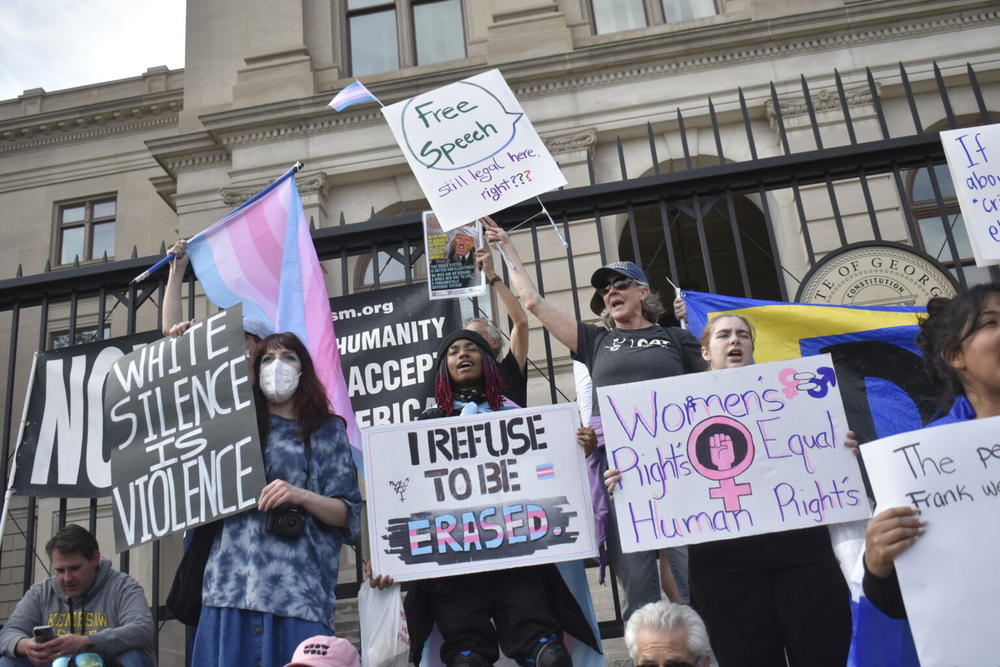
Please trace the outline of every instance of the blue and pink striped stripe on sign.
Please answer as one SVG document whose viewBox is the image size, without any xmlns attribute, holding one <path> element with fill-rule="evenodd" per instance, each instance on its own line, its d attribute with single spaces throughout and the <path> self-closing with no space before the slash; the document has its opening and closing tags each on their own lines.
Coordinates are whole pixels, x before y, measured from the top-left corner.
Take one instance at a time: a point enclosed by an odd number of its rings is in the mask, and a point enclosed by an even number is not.
<svg viewBox="0 0 1000 667">
<path fill-rule="evenodd" d="M 318 374 L 326 389 L 331 409 L 347 421 L 349 438 L 355 449 L 355 462 L 361 470 L 360 435 L 350 403 L 340 361 L 323 273 L 317 257 L 292 171 L 270 186 L 266 192 L 189 241 L 188 250 L 194 270 L 208 297 L 214 304 L 224 308 L 243 303 L 245 317 L 266 321 L 277 332 L 292 331 L 305 343 L 313 359 Z"/>
<path fill-rule="evenodd" d="M 543 464 L 536 465 L 536 472 L 538 480 L 549 479 L 554 479 L 555 475 L 554 464 L 550 463 Z"/>
</svg>

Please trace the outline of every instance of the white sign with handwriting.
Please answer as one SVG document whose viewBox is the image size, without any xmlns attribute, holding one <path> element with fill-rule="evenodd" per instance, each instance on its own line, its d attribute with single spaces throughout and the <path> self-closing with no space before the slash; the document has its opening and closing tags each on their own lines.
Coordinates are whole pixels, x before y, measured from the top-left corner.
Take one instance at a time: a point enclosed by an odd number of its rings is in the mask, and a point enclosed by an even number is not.
<svg viewBox="0 0 1000 667">
<path fill-rule="evenodd" d="M 991 125 L 942 131 L 940 135 L 964 223 L 977 265 L 982 266 L 1000 264 L 1000 123 Z"/>
<path fill-rule="evenodd" d="M 566 180 L 499 71 L 495 69 L 382 108 L 383 114 L 444 232 L 566 184 Z"/>
<path fill-rule="evenodd" d="M 995 570 L 1000 544 L 1000 523 L 996 519 L 1000 506 L 1000 417 L 992 417 L 903 433 L 863 445 L 862 453 L 876 499 L 877 511 L 898 506 L 916 506 L 927 524 L 925 533 L 894 561 L 920 662 L 923 667 L 984 665 L 986 656 L 997 655 L 994 634 L 1000 614 L 1000 579 L 990 574 Z"/>
</svg>

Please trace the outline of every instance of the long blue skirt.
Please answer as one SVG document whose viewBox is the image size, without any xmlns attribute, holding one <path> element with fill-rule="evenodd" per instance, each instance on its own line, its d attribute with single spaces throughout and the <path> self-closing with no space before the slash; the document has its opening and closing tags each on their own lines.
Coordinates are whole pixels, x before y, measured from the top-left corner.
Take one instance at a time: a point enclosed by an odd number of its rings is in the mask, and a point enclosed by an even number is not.
<svg viewBox="0 0 1000 667">
<path fill-rule="evenodd" d="M 332 629 L 325 624 L 260 612 L 228 608 L 203 606 L 195 636 L 191 664 L 200 667 L 283 667 L 289 662 L 297 646 L 304 640 L 316 635 L 333 635 Z"/>
</svg>

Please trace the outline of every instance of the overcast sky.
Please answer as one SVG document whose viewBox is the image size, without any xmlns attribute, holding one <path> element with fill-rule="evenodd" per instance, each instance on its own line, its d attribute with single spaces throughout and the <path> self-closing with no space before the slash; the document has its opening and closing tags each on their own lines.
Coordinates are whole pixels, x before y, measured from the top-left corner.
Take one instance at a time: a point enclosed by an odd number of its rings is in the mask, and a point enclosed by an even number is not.
<svg viewBox="0 0 1000 667">
<path fill-rule="evenodd" d="M 149 67 L 163 65 L 175 70 L 184 66 L 184 30 L 185 0 L 0 0 L 0 100 L 15 98 L 28 89 L 40 87 L 51 91 L 140 75 Z"/>
</svg>

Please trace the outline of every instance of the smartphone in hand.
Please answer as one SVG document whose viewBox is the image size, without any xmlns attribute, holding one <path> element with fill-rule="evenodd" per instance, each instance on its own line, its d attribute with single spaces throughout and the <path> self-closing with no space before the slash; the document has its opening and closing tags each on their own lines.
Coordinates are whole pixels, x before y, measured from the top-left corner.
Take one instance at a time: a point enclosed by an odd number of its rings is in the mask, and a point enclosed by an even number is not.
<svg viewBox="0 0 1000 667">
<path fill-rule="evenodd" d="M 42 644 L 52 640 L 55 638 L 52 627 L 48 624 L 43 626 L 35 626 L 33 629 L 33 638 L 36 643 Z"/>
</svg>

